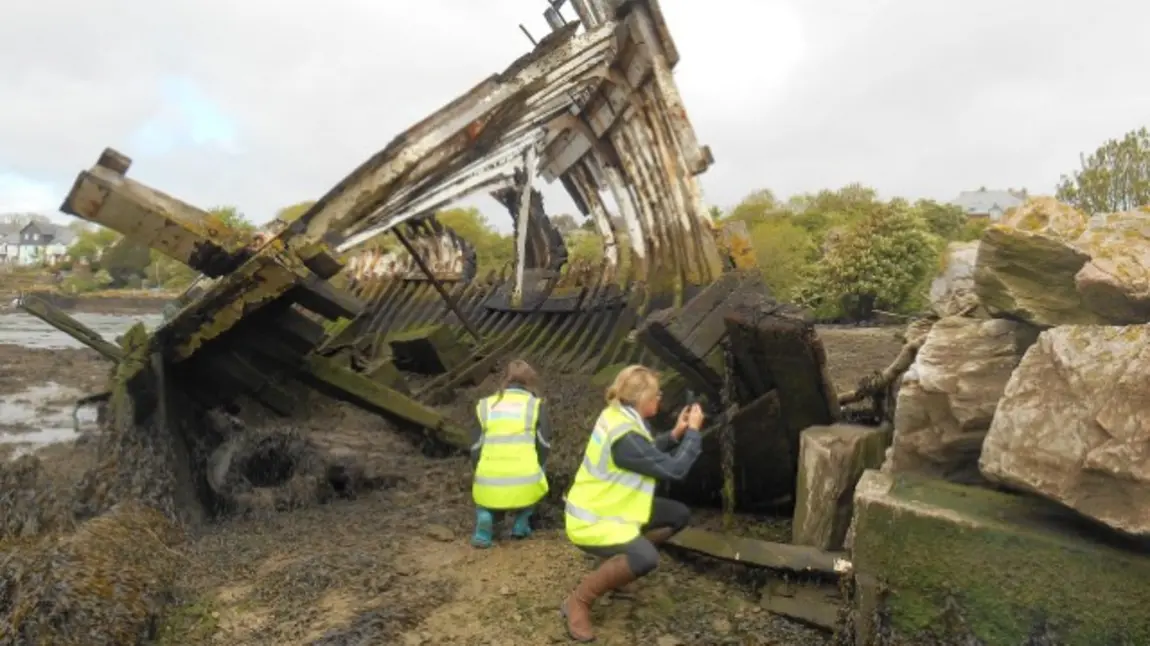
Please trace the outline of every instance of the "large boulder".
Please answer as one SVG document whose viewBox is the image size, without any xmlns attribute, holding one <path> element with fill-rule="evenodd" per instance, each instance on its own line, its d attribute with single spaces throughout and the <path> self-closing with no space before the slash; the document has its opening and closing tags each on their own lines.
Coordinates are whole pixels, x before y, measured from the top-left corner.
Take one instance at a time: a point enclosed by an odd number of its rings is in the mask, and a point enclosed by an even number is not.
<svg viewBox="0 0 1150 646">
<path fill-rule="evenodd" d="M 1086 229 L 1075 242 L 1078 249 L 1088 254 L 1090 258 L 1075 276 L 1076 286 L 1084 305 L 1113 324 L 1150 323 L 1150 206 L 1141 210 L 1100 215 L 1092 217 Z"/>
<path fill-rule="evenodd" d="M 1001 222 L 991 226 L 984 232 L 979 248 L 973 277 L 978 298 L 991 314 L 1022 320 L 1045 327 L 1079 324 L 1128 324 L 1150 322 L 1150 212 L 1144 209 L 1089 217 L 1080 211 L 1049 198 L 1036 198 L 1008 212 Z"/>
<path fill-rule="evenodd" d="M 1150 557 L 1098 539 L 1072 522 L 1073 513 L 1043 500 L 908 475 L 894 476 L 868 470 L 856 487 L 851 535 L 851 560 L 856 578 L 856 644 L 983 644 L 987 646 L 1017 646 L 1021 644 L 1112 645 L 1150 643 Z"/>
<path fill-rule="evenodd" d="M 1049 198 L 1035 198 L 1008 212 L 1001 221 L 987 228 L 981 239 L 974 274 L 975 289 L 979 299 L 991 314 L 1011 317 L 1045 327 L 1063 324 L 1105 323 L 1103 318 L 1085 307 L 1076 286 L 1075 277 L 1090 257 L 1072 244 L 1087 228 L 1088 216 L 1080 211 Z"/>
<path fill-rule="evenodd" d="M 1065 326 L 1043 332 L 1012 374 L 985 440 L 980 461 L 981 472 L 990 480 L 1045 496 L 1124 533 L 1150 537 L 1150 331 L 1150 325 L 1131 326 Z"/>
<path fill-rule="evenodd" d="M 792 542 L 798 545 L 808 545 L 827 551 L 841 550 L 851 520 L 851 503 L 855 486 L 864 471 L 881 467 L 885 450 L 890 442 L 890 429 L 843 424 L 827 426 L 816 426 L 804 430 L 801 435 L 796 501 L 794 515 Z"/>
<path fill-rule="evenodd" d="M 945 265 L 941 273 L 932 281 L 929 291 L 929 296 L 932 310 L 940 316 L 953 316 L 977 310 L 980 305 L 975 291 L 974 270 L 978 255 L 979 241 L 971 242 L 950 242 L 944 257 Z"/>
<path fill-rule="evenodd" d="M 949 317 L 941 319 L 932 327 L 899 389 L 895 417 L 895 435 L 883 470 L 891 473 L 918 472 L 958 482 L 979 482 L 978 461 L 984 438 L 1007 383 L 1026 350 L 1037 338 L 1037 330 L 1027 324 L 1003 319 L 979 319 Z"/>
</svg>

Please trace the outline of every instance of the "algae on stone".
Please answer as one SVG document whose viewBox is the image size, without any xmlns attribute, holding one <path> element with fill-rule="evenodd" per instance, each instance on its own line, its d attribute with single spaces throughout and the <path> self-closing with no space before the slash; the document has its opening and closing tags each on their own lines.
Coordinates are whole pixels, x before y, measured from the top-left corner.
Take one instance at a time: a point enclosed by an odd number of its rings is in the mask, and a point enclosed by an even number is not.
<svg viewBox="0 0 1150 646">
<path fill-rule="evenodd" d="M 1150 643 L 1150 556 L 1099 541 L 1096 529 L 1074 524 L 1071 514 L 1045 501 L 907 475 L 890 475 L 868 470 L 857 486 L 852 530 L 852 564 L 860 579 L 877 579 L 886 590 L 882 603 L 895 644 L 966 643 L 950 632 L 939 636 L 938 631 L 958 623 L 985 646 L 1017 646 L 1036 635 L 1053 633 L 1064 646 L 1133 646 Z"/>
<path fill-rule="evenodd" d="M 1097 215 L 1091 219 L 1087 228 L 1075 242 L 1079 249 L 1090 255 L 1090 259 L 1076 275 L 1076 285 L 1085 305 L 1103 316 L 1111 323 L 1126 324 L 1150 322 L 1150 212 L 1138 211 Z"/>
</svg>

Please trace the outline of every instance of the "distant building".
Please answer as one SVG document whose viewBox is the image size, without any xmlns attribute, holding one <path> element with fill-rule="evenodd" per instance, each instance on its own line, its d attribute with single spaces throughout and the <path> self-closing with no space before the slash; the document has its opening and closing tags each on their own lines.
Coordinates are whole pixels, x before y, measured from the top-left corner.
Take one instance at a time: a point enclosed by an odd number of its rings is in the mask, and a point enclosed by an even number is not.
<svg viewBox="0 0 1150 646">
<path fill-rule="evenodd" d="M 1007 210 L 1021 205 L 1028 197 L 1026 189 L 1016 191 L 1012 189 L 1002 190 L 988 190 L 983 187 L 973 191 L 963 191 L 951 204 L 960 207 L 969 217 L 982 218 L 987 218 L 993 221 L 998 221 Z"/>
<path fill-rule="evenodd" d="M 37 265 L 51 266 L 60 263 L 66 256 L 68 247 L 74 242 L 75 234 L 70 228 L 36 220 L 25 224 L 6 225 L 0 224 L 0 265 L 32 266 Z"/>
</svg>

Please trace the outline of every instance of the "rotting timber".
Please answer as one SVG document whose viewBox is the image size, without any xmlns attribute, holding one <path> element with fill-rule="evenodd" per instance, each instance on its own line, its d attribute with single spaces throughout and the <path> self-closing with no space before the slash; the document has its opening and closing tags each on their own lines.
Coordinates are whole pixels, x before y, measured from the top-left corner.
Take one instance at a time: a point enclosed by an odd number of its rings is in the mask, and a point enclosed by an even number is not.
<svg viewBox="0 0 1150 646">
<path fill-rule="evenodd" d="M 435 407 L 460 386 L 477 383 L 511 355 L 526 356 L 545 370 L 585 374 L 594 383 L 606 382 L 625 364 L 640 361 L 664 371 L 665 415 L 677 410 L 691 391 L 702 397 L 711 412 L 706 454 L 690 479 L 670 492 L 683 500 L 743 509 L 776 509 L 794 502 L 800 430 L 838 419 L 838 402 L 826 377 L 822 346 L 803 314 L 774 301 L 755 270 L 745 229 L 715 230 L 703 206 L 697 178 L 713 162 L 708 148 L 699 146 L 670 72 L 678 57 L 656 0 L 615 3 L 612 13 L 596 2 L 576 3 L 581 22 L 557 23 L 533 51 L 397 137 L 292 222 L 276 222 L 254 236 L 234 231 L 205 211 L 127 177 L 132 160 L 111 148 L 78 177 L 61 210 L 109 227 L 204 274 L 150 336 L 136 328 L 118 353 L 40 301 L 25 307 L 119 362 L 110 417 L 145 420 L 173 435 L 183 519 L 192 522 L 220 507 L 218 482 L 210 475 L 233 448 L 227 434 L 182 423 L 253 401 L 280 416 L 302 415 L 300 394 L 312 390 L 361 406 L 450 448 L 466 449 L 467 433 Z M 489 193 L 509 210 L 515 224 L 516 259 L 498 275 L 476 276 L 475 249 L 434 219 L 434 212 L 479 191 Z M 675 541 L 682 548 L 777 569 L 832 574 L 836 554 L 690 530 Z M 548 220 L 537 178 L 561 183 L 604 240 L 603 262 L 597 267 L 569 263 L 563 239 Z M 382 251 L 375 243 L 392 235 L 400 247 Z M 428 373 L 415 387 L 410 372 Z"/>
</svg>

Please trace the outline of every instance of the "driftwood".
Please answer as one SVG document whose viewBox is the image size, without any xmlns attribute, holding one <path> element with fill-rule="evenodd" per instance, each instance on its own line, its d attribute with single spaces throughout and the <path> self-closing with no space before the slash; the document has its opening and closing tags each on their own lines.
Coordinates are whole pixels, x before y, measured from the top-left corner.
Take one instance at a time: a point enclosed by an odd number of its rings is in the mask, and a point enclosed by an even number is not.
<svg viewBox="0 0 1150 646">
<path fill-rule="evenodd" d="M 879 395 L 883 393 L 910 368 L 925 340 L 923 336 L 905 344 L 897 357 L 887 368 L 861 380 L 857 387 L 853 390 L 838 394 L 838 401 L 841 406 L 862 401 L 867 398 Z"/>
</svg>

